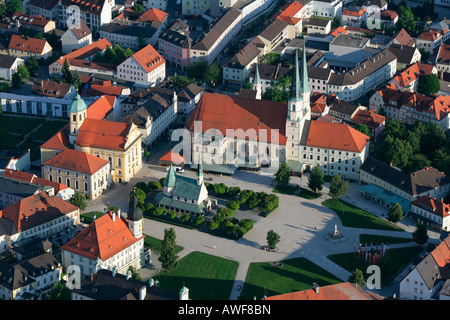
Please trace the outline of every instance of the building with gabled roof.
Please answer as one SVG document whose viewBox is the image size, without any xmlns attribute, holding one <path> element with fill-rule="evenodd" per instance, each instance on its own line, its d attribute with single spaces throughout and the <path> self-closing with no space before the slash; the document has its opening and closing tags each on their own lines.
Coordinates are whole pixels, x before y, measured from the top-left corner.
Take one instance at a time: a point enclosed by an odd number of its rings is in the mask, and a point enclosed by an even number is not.
<svg viewBox="0 0 450 320">
<path fill-rule="evenodd" d="M 5 169 L 3 176 L 15 180 L 27 182 L 44 186 L 52 187 L 54 190 L 54 194 L 58 197 L 64 200 L 68 201 L 72 197 L 75 192 L 74 190 L 61 183 L 61 184 L 56 182 L 41 178 L 32 173 L 16 170 L 9 169 Z"/>
<path fill-rule="evenodd" d="M 427 167 L 411 173 L 405 173 L 399 169 L 374 158 L 369 156 L 360 168 L 360 176 L 359 183 L 373 184 L 402 198 L 410 202 L 421 196 L 425 195 L 439 199 L 444 198 L 450 192 L 450 179 L 442 172 L 432 167 Z"/>
<path fill-rule="evenodd" d="M 0 299 L 5 300 L 42 300 L 46 298 L 46 294 L 52 289 L 55 283 L 59 281 L 62 274 L 62 267 L 60 262 L 50 252 L 46 252 L 19 262 L 9 263 L 4 260 L 0 260 Z"/>
<path fill-rule="evenodd" d="M 449 72 L 450 70 L 450 44 L 447 44 L 443 43 L 440 47 L 436 58 L 435 65 L 439 72 Z"/>
<path fill-rule="evenodd" d="M 174 211 L 180 214 L 188 213 L 195 217 L 198 216 L 202 216 L 217 205 L 218 200 L 208 196 L 208 192 L 203 180 L 203 166 L 200 155 L 200 159 L 198 163 L 197 175 L 196 179 L 176 174 L 172 162 L 170 162 L 170 166 L 164 184 L 164 191 L 157 194 L 153 199 L 155 205 L 164 207 L 169 211 Z"/>
<path fill-rule="evenodd" d="M 24 7 L 25 11 L 31 15 L 42 15 L 42 16 L 55 21 L 58 19 L 59 15 L 58 10 L 58 6 L 59 0 L 31 0 L 26 3 Z"/>
<path fill-rule="evenodd" d="M 44 192 L 40 192 L 20 200 L 0 211 L 0 252 L 4 252 L 9 249 L 15 243 L 27 238 L 38 237 L 44 239 L 63 231 L 66 231 L 79 224 L 79 208 L 63 200 L 56 196 L 51 196 Z"/>
<path fill-rule="evenodd" d="M 345 282 L 341 283 L 320 287 L 315 283 L 313 284 L 313 288 L 301 291 L 266 297 L 262 300 L 308 300 L 312 301 L 329 300 L 383 300 L 381 297 L 366 290 L 362 287 L 349 282 Z"/>
<path fill-rule="evenodd" d="M 189 296 L 188 289 L 184 287 L 177 293 L 155 286 L 152 279 L 147 282 L 141 280 L 133 279 L 129 272 L 125 275 L 109 270 L 101 269 L 96 273 L 89 276 L 80 284 L 80 288 L 72 290 L 72 300 L 112 300 L 116 301 L 155 300 L 188 300 Z"/>
<path fill-rule="evenodd" d="M 136 269 L 140 269 L 144 265 L 150 261 L 150 251 L 144 250 L 143 220 L 142 210 L 136 206 L 137 202 L 135 196 L 130 196 L 130 203 L 127 213 L 127 218 L 120 210 L 116 212 L 108 211 L 99 218 L 94 217 L 94 221 L 63 246 L 61 248 L 62 262 L 64 267 L 75 264 L 79 266 L 81 274 L 85 276 L 97 273 L 100 269 L 105 269 L 122 274 L 126 274 L 128 269 L 132 266 Z"/>
<path fill-rule="evenodd" d="M 399 293 L 399 298 L 403 300 L 438 300 L 441 290 L 447 290 L 444 285 L 448 279 L 450 279 L 449 265 L 450 261 L 450 238 L 448 237 L 441 241 L 438 246 L 425 256 L 422 259 L 400 282 Z"/>
<path fill-rule="evenodd" d="M 147 46 L 135 53 L 117 67 L 117 78 L 128 81 L 139 82 L 144 82 L 150 84 L 157 85 L 165 78 L 166 74 L 165 59 L 154 49 L 152 45 L 147 45 Z"/>
<path fill-rule="evenodd" d="M 11 21 L 14 23 L 16 28 L 27 27 L 36 31 L 44 33 L 49 33 L 54 30 L 56 25 L 54 21 L 47 18 L 41 15 L 31 15 L 19 12 L 15 12 L 11 17 Z"/>
<path fill-rule="evenodd" d="M 416 44 L 414 40 L 408 33 L 404 28 L 403 28 L 391 37 L 390 43 L 401 45 L 410 46 L 416 47 Z"/>
<path fill-rule="evenodd" d="M 88 199 L 94 199 L 101 195 L 104 190 L 108 189 L 111 184 L 111 171 L 110 162 L 108 161 L 84 152 L 70 149 L 66 149 L 59 153 L 51 159 L 44 163 L 42 167 L 42 176 L 46 179 L 62 184 L 63 183 L 77 192 L 84 194 Z"/>
<path fill-rule="evenodd" d="M 389 49 L 397 58 L 397 71 L 401 71 L 413 64 L 420 62 L 421 58 L 421 54 L 418 48 L 404 45 L 400 45 L 392 43 L 389 47 Z"/>
<path fill-rule="evenodd" d="M 443 41 L 443 37 L 442 33 L 436 30 L 430 29 L 428 29 L 419 34 L 415 40 L 418 49 L 422 49 L 429 53 L 433 54 L 435 49 L 436 49 L 441 45 Z"/>
<path fill-rule="evenodd" d="M 62 47 L 62 53 L 67 54 L 73 51 L 81 48 L 91 44 L 92 42 L 92 32 L 83 20 L 77 25 L 73 26 L 65 31 L 61 37 Z"/>
<path fill-rule="evenodd" d="M 411 211 L 407 215 L 417 220 L 420 220 L 429 226 L 439 231 L 450 231 L 450 205 L 445 203 L 440 199 L 433 198 L 429 196 L 420 196 L 415 200 L 411 202 Z M 450 259 L 450 255 L 449 253 L 447 259 Z"/>
<path fill-rule="evenodd" d="M 90 30 L 98 30 L 103 24 L 108 23 L 112 20 L 112 6 L 114 5 L 114 1 L 106 0 L 89 0 L 85 1 L 73 0 L 60 0 L 58 5 L 59 13 L 59 25 L 62 27 L 70 28 L 74 16 L 86 23 Z M 79 12 L 74 14 L 72 6 L 77 5 Z"/>
<path fill-rule="evenodd" d="M 429 74 L 433 74 L 437 75 L 437 70 L 435 66 L 418 62 L 410 66 L 395 77 L 388 83 L 387 87 L 393 89 L 401 91 L 405 91 L 418 92 L 419 86 L 420 78 L 428 75 Z"/>
<path fill-rule="evenodd" d="M 32 57 L 36 58 L 38 60 L 42 58 L 46 59 L 52 55 L 52 48 L 48 42 L 44 39 L 35 38 L 13 34 L 9 43 L 8 50 L 8 54 L 12 56 L 18 57 L 26 60 Z"/>
</svg>

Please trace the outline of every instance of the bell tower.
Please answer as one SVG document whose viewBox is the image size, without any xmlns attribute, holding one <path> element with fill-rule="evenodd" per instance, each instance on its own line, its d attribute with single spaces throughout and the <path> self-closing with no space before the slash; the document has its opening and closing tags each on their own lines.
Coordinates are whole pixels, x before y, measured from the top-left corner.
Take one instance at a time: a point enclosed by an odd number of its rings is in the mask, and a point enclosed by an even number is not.
<svg viewBox="0 0 450 320">
<path fill-rule="evenodd" d="M 258 63 L 256 63 L 255 74 L 254 78 L 253 83 L 252 89 L 256 91 L 256 99 L 261 100 L 261 96 L 262 86 L 260 76 L 259 74 Z"/>
<path fill-rule="evenodd" d="M 74 101 L 70 104 L 70 128 L 69 143 L 73 144 L 77 137 L 79 129 L 83 123 L 87 116 L 87 107 L 85 102 L 81 98 L 79 94 L 77 94 Z"/>
</svg>

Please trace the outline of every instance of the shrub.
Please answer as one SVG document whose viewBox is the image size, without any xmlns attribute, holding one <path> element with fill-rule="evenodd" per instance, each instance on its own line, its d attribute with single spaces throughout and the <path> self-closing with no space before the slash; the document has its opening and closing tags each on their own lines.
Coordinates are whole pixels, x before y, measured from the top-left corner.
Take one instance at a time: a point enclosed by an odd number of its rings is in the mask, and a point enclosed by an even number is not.
<svg viewBox="0 0 450 320">
<path fill-rule="evenodd" d="M 135 184 L 135 188 L 137 188 L 143 191 L 146 195 L 150 190 L 146 183 L 144 182 L 139 182 Z"/>
<path fill-rule="evenodd" d="M 194 218 L 194 223 L 196 226 L 200 226 L 201 224 L 205 223 L 205 218 L 202 216 L 198 216 Z"/>
<path fill-rule="evenodd" d="M 188 223 L 191 219 L 191 217 L 189 213 L 183 213 L 180 218 L 180 221 L 184 223 Z"/>
<path fill-rule="evenodd" d="M 163 215 L 166 211 L 167 210 L 163 207 L 159 207 L 155 208 L 155 209 L 153 213 L 155 216 L 159 216 Z"/>
<path fill-rule="evenodd" d="M 211 220 L 207 222 L 207 226 L 210 230 L 214 230 L 218 228 L 220 224 L 219 223 L 219 222 L 212 220 Z"/>
<path fill-rule="evenodd" d="M 151 190 L 155 190 L 161 188 L 161 186 L 160 182 L 156 181 L 151 181 L 148 183 L 148 187 L 149 191 Z"/>
<path fill-rule="evenodd" d="M 223 183 L 217 183 L 219 184 L 214 184 L 213 189 L 214 192 L 218 194 L 225 194 L 227 191 L 227 186 Z"/>
<path fill-rule="evenodd" d="M 235 201 L 229 201 L 226 205 L 226 207 L 232 210 L 239 210 L 240 206 L 239 202 Z"/>
<path fill-rule="evenodd" d="M 166 215 L 171 219 L 175 219 L 177 217 L 177 213 L 175 211 L 171 210 L 171 211 L 166 212 Z"/>
<path fill-rule="evenodd" d="M 236 238 L 236 239 L 240 239 L 241 238 L 245 235 L 248 230 L 245 229 L 245 228 L 238 226 L 234 226 L 232 231 Z"/>
<path fill-rule="evenodd" d="M 234 197 L 238 195 L 240 192 L 241 191 L 239 187 L 229 187 L 227 191 L 227 195 L 230 197 Z"/>
<path fill-rule="evenodd" d="M 238 222 L 238 225 L 243 228 L 247 231 L 251 229 L 253 227 L 254 221 L 251 219 L 243 219 Z"/>
</svg>

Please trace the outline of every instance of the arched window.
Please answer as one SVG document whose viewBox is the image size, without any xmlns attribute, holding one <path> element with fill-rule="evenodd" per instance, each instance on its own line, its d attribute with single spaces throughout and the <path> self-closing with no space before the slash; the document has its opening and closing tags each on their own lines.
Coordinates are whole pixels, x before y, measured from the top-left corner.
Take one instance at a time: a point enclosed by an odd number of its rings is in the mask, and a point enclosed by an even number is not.
<svg viewBox="0 0 450 320">
<path fill-rule="evenodd" d="M 297 111 L 294 109 L 296 109 L 295 105 L 296 104 L 292 105 L 292 111 Z"/>
<path fill-rule="evenodd" d="M 73 121 L 76 121 L 76 115 L 74 113 L 73 117 Z"/>
</svg>

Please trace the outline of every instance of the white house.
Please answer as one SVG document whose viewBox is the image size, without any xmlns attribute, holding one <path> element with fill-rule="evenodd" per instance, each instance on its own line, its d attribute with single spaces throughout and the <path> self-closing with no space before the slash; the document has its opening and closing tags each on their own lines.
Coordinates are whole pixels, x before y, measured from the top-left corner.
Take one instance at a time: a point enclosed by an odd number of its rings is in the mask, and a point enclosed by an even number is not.
<svg viewBox="0 0 450 320">
<path fill-rule="evenodd" d="M 134 82 L 142 82 L 154 85 L 156 85 L 162 81 L 166 75 L 165 59 L 150 45 L 148 45 L 137 52 L 120 64 L 117 68 L 117 78 L 122 80 Z"/>
<path fill-rule="evenodd" d="M 62 46 L 62 53 L 67 54 L 73 51 L 81 48 L 91 44 L 92 42 L 92 33 L 85 22 L 81 21 L 79 26 L 75 26 L 69 29 L 63 34 L 61 38 Z"/>
<path fill-rule="evenodd" d="M 19 66 L 24 64 L 24 60 L 20 58 L 12 56 L 0 54 L 0 78 L 3 78 L 9 81 L 11 81 L 12 75 L 17 72 L 17 70 Z"/>
</svg>

